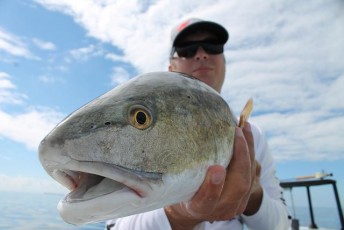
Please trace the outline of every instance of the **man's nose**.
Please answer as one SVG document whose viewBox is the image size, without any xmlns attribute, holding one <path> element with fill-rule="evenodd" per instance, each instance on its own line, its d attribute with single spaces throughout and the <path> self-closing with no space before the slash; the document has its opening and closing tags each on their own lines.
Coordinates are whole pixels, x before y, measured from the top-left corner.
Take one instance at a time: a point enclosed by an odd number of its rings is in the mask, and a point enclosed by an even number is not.
<svg viewBox="0 0 344 230">
<path fill-rule="evenodd" d="M 198 60 L 204 60 L 208 58 L 208 55 L 204 49 L 200 46 L 199 46 L 195 55 L 195 59 Z"/>
</svg>

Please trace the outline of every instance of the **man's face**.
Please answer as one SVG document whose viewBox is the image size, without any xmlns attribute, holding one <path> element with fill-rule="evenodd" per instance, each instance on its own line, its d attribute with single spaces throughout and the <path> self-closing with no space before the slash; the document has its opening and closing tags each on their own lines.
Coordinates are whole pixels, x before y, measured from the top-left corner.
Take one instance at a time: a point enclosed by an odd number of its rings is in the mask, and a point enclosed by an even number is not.
<svg viewBox="0 0 344 230">
<path fill-rule="evenodd" d="M 192 57 L 187 58 L 176 55 L 170 60 L 169 71 L 180 72 L 190 75 L 202 81 L 210 86 L 220 93 L 221 88 L 224 81 L 225 71 L 225 59 L 223 53 L 219 54 L 208 54 L 202 47 L 198 47 L 196 54 Z M 202 31 L 185 36 L 179 44 L 190 44 L 202 41 L 210 41 L 216 39 L 214 35 L 206 31 Z"/>
</svg>

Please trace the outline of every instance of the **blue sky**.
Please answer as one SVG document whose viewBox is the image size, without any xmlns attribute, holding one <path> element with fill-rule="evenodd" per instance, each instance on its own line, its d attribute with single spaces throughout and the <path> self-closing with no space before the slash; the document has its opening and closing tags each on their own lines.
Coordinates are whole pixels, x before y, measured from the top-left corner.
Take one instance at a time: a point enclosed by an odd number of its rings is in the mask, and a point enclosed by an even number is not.
<svg viewBox="0 0 344 230">
<path fill-rule="evenodd" d="M 9 0 L 0 2 L 0 190 L 38 192 L 65 191 L 46 174 L 38 161 L 37 148 L 40 141 L 62 118 L 92 99 L 140 73 L 167 70 L 168 61 L 169 33 L 172 27 L 183 19 L 197 17 L 216 21 L 223 24 L 230 32 L 230 39 L 225 48 L 227 63 L 226 81 L 221 93 L 237 115 L 248 98 L 254 97 L 255 107 L 252 118 L 266 133 L 277 167 L 277 176 L 283 180 L 302 175 L 309 175 L 322 170 L 333 173 L 338 182 L 339 192 L 344 195 L 344 140 L 344 51 L 344 28 L 343 1 L 338 0 L 284 1 L 265 1 L 258 4 L 254 0 L 236 1 L 217 0 L 191 1 L 178 0 L 150 1 L 66 1 L 43 0 L 31 1 Z M 316 197 L 329 193 L 326 188 L 313 189 Z M 305 202 L 304 191 L 294 191 L 299 194 L 295 199 L 301 203 Z M 326 200 L 320 198 L 314 205 L 324 206 L 329 205 Z"/>
</svg>

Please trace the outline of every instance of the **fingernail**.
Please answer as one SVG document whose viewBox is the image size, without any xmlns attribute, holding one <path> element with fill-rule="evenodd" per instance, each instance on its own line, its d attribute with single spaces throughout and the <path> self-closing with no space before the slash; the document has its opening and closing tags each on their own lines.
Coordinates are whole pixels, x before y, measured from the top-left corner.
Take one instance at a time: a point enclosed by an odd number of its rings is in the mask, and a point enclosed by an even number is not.
<svg viewBox="0 0 344 230">
<path fill-rule="evenodd" d="M 216 185 L 221 184 L 223 181 L 225 177 L 225 173 L 224 171 L 221 171 L 214 173 L 211 178 L 212 183 Z"/>
</svg>

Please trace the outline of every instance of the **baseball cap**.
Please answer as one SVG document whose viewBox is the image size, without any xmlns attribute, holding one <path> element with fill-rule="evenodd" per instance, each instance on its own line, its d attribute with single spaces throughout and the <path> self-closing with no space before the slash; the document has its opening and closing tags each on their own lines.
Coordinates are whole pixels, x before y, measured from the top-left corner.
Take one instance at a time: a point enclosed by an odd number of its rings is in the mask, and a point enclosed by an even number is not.
<svg viewBox="0 0 344 230">
<path fill-rule="evenodd" d="M 173 28 L 171 32 L 171 47 L 173 47 L 177 45 L 184 36 L 190 33 L 200 30 L 204 31 L 208 31 L 214 34 L 218 39 L 220 43 L 224 44 L 228 41 L 229 35 L 227 31 L 224 27 L 217 23 L 210 21 L 203 20 L 198 18 L 191 18 L 184 21 L 178 25 Z"/>
</svg>

